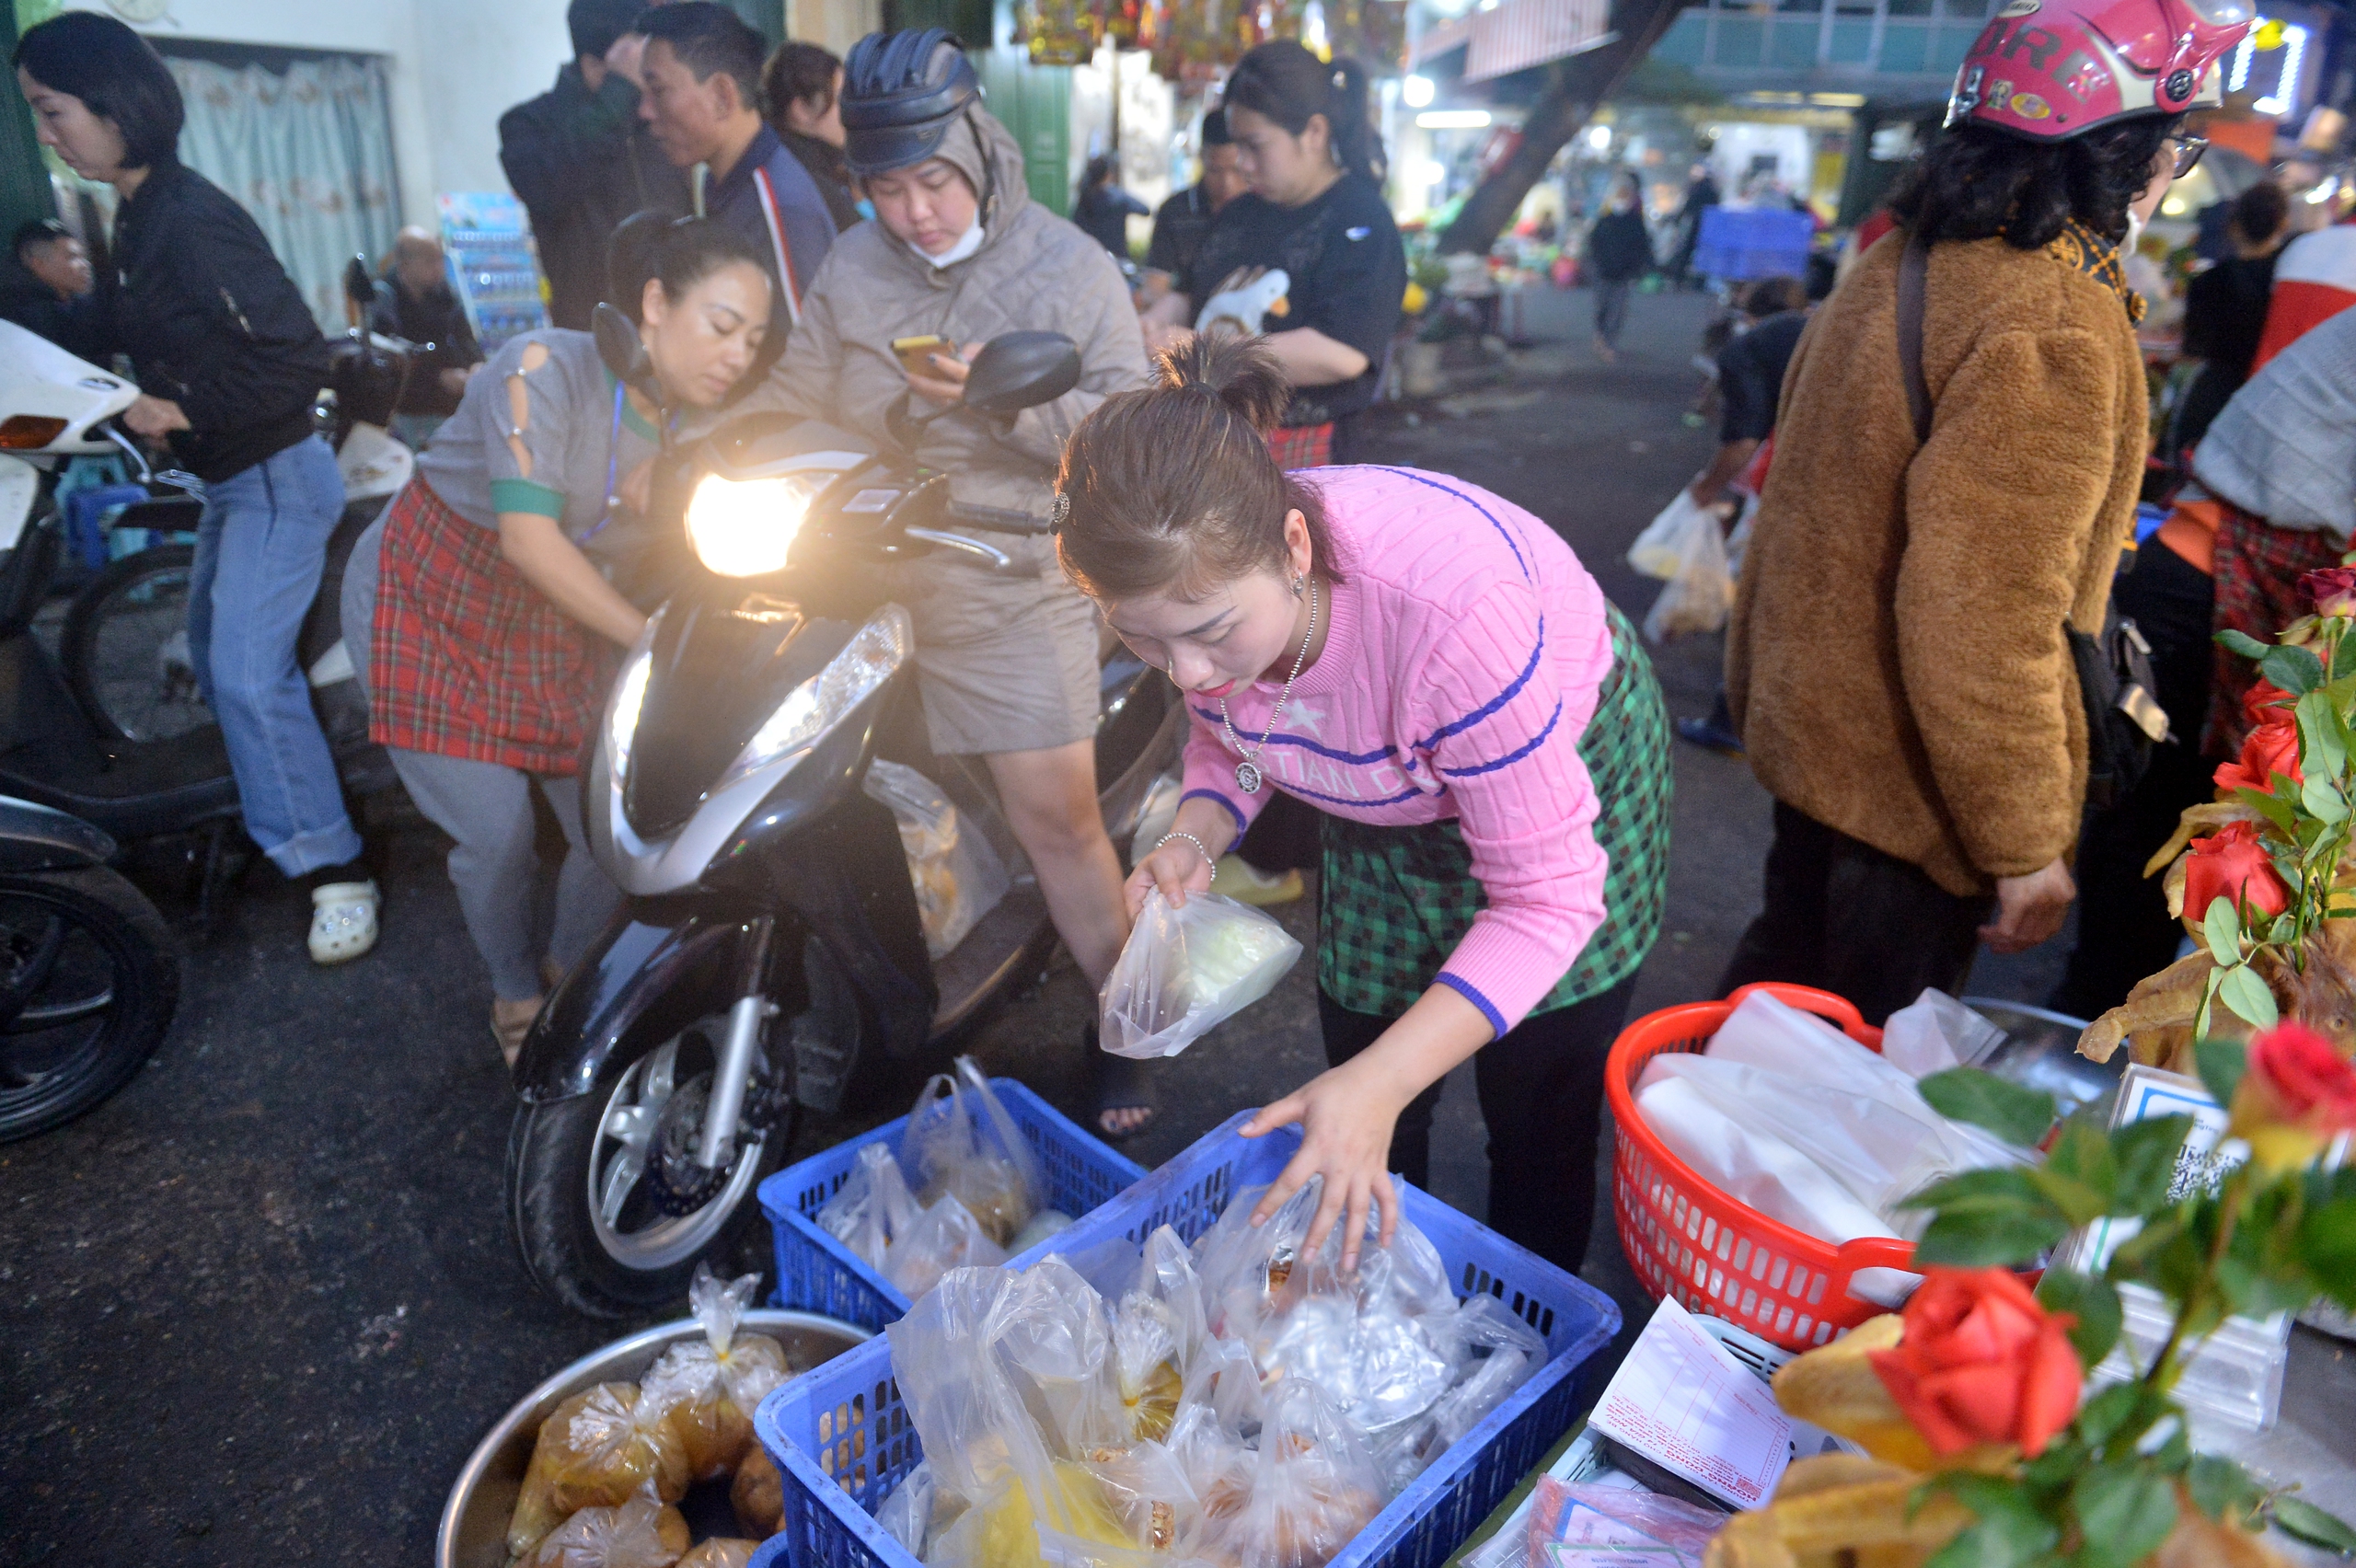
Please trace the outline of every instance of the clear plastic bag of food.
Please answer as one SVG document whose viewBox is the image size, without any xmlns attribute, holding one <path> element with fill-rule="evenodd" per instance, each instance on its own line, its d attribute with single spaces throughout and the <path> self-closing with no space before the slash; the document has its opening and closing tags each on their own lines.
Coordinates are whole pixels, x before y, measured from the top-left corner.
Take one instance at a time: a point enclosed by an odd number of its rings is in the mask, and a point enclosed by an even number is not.
<svg viewBox="0 0 2356 1568">
<path fill-rule="evenodd" d="M 914 1225 L 921 1212 L 888 1143 L 880 1140 L 861 1146 L 842 1185 L 814 1216 L 817 1227 L 842 1243 L 869 1266 L 883 1270 L 888 1247 Z"/>
<path fill-rule="evenodd" d="M 933 1473 L 929 1461 L 919 1461 L 875 1509 L 875 1517 L 880 1527 L 921 1562 L 929 1556 L 933 1533 L 936 1499 Z"/>
<path fill-rule="evenodd" d="M 1136 1281 L 1113 1309 L 1111 1338 L 1115 1379 L 1128 1432 L 1134 1439 L 1166 1439 L 1186 1388 L 1192 1366 L 1209 1336 L 1200 1285 L 1184 1242 L 1166 1225 L 1149 1236 L 1140 1256 Z"/>
<path fill-rule="evenodd" d="M 757 1441 L 748 1448 L 738 1465 L 730 1487 L 730 1502 L 741 1527 L 766 1539 L 781 1527 L 783 1491 L 781 1472 Z"/>
<path fill-rule="evenodd" d="M 1389 1493 L 1394 1495 L 1501 1405 L 1543 1365 L 1548 1355 L 1544 1341 L 1493 1297 L 1476 1294 L 1452 1314 L 1431 1314 L 1422 1323 L 1440 1355 L 1455 1368 L 1457 1381 L 1421 1415 L 1383 1435 L 1376 1454 Z"/>
<path fill-rule="evenodd" d="M 1173 1056 L 1217 1025 L 1266 995 L 1298 959 L 1302 947 L 1270 916 L 1220 895 L 1196 893 L 1175 910 L 1150 890 L 1131 932 L 1100 994 L 1100 1045 L 1109 1054 L 1140 1059 Z"/>
<path fill-rule="evenodd" d="M 1382 1480 L 1356 1429 L 1311 1381 L 1288 1377 L 1271 1391 L 1248 1496 L 1219 1530 L 1223 1551 L 1243 1568 L 1322 1568 L 1372 1520 L 1382 1505 Z M 1207 1513 L 1219 1508 L 1207 1498 Z"/>
<path fill-rule="evenodd" d="M 733 1538 L 711 1538 L 697 1545 L 679 1560 L 674 1568 L 747 1568 L 760 1543 L 753 1540 Z"/>
<path fill-rule="evenodd" d="M 579 1509 L 538 1543 L 526 1560 L 523 1568 L 673 1568 L 688 1551 L 692 1533 L 679 1511 L 642 1493 L 617 1505 L 594 1505 Z"/>
<path fill-rule="evenodd" d="M 905 1165 L 918 1185 L 920 1203 L 929 1208 L 945 1193 L 956 1196 L 976 1217 L 993 1244 L 1005 1250 L 1045 1204 L 1046 1188 L 1038 1158 L 971 1057 L 959 1057 L 954 1074 L 935 1075 L 918 1097 L 902 1143 Z"/>
<path fill-rule="evenodd" d="M 1062 1568 L 1131 1568 L 1125 1556 L 1134 1551 L 1128 1536 L 1109 1510 L 1097 1480 L 1076 1460 L 1055 1460 L 1036 1476 L 1027 1479 L 1011 1476 L 939 1534 L 926 1561 L 930 1568 L 1043 1568 L 1051 1562 Z"/>
<path fill-rule="evenodd" d="M 690 1478 L 690 1463 L 664 1406 L 641 1399 L 640 1385 L 624 1381 L 598 1385 L 561 1403 L 541 1425 L 506 1538 L 512 1556 L 528 1554 L 561 1521 L 583 1507 L 618 1507 L 650 1485 L 663 1503 L 675 1502 L 684 1494 Z"/>
<path fill-rule="evenodd" d="M 1144 1439 L 1126 1448 L 1099 1449 L 1086 1458 L 1085 1467 L 1100 1484 L 1105 1506 L 1136 1548 L 1146 1551 L 1191 1553 L 1200 1545 L 1208 1523 L 1179 1458 L 1158 1442 Z"/>
<path fill-rule="evenodd" d="M 955 1268 L 1000 1265 L 1009 1254 L 992 1241 L 974 1214 L 954 1195 L 944 1194 L 936 1200 L 891 1244 L 882 1268 L 886 1279 L 913 1299 L 930 1291 L 943 1274 Z"/>
<path fill-rule="evenodd" d="M 768 1335 L 739 1332 L 739 1324 L 754 1299 L 761 1275 L 746 1274 L 725 1286 L 699 1262 L 690 1286 L 690 1310 L 704 1330 L 704 1338 L 680 1341 L 666 1348 L 641 1381 L 641 1401 L 665 1410 L 695 1479 L 715 1479 L 732 1472 L 753 1443 L 752 1416 L 760 1401 L 792 1374 L 782 1343 Z"/>
<path fill-rule="evenodd" d="M 984 835 L 962 826 L 955 806 L 939 788 L 917 769 L 879 758 L 872 763 L 864 786 L 867 795 L 891 808 L 898 827 L 930 957 L 939 959 L 953 949 L 1006 894 L 1011 884 L 1004 865 Z"/>
</svg>

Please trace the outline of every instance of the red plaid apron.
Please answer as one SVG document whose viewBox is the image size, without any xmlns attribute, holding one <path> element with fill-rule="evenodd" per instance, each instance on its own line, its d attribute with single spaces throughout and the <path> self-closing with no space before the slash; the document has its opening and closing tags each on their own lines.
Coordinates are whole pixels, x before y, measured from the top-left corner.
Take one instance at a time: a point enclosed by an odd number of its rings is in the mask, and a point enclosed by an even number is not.
<svg viewBox="0 0 2356 1568">
<path fill-rule="evenodd" d="M 1281 469 L 1289 470 L 1331 465 L 1334 426 L 1331 421 L 1318 425 L 1277 428 L 1268 433 L 1269 445 Z"/>
<path fill-rule="evenodd" d="M 2312 610 L 2299 584 L 2304 572 L 2342 565 L 2344 546 L 2329 532 L 2281 529 L 2230 503 L 2221 502 L 2222 518 L 2215 539 L 2213 630 L 2235 629 L 2270 645 L 2279 631 Z M 2248 660 L 2219 646 L 2214 652 L 2212 695 L 2201 746 L 2205 755 L 2228 758 L 2238 755 L 2250 728 L 2242 709 L 2243 698 L 2256 680 L 2256 666 Z"/>
<path fill-rule="evenodd" d="M 479 527 L 448 508 L 421 478 L 412 479 L 395 502 L 385 525 L 370 652 L 371 739 L 387 745 L 497 764 L 545 775 L 573 775 L 604 695 L 606 673 L 596 638 L 544 598 L 501 553 L 498 529 Z"/>
</svg>

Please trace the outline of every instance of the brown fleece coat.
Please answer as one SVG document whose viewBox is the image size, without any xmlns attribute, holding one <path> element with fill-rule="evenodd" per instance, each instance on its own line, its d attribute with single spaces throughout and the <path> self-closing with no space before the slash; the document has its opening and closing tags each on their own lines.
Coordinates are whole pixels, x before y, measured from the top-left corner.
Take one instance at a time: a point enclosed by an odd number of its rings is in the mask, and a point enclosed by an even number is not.
<svg viewBox="0 0 2356 1568">
<path fill-rule="evenodd" d="M 1995 878 L 2030 873 L 2068 852 L 2076 838 L 2086 777 L 2086 725 L 2062 621 L 2097 631 L 2137 494 L 2145 451 L 2146 392 L 2141 357 L 2122 303 L 2101 282 L 2044 252 L 2023 252 L 1998 239 L 1935 245 L 1928 270 L 1923 365 L 1935 409 L 1929 441 L 1917 450 L 1896 343 L 1896 279 L 1904 234 L 1878 241 L 1812 320 L 1787 372 L 1773 457 L 1729 628 L 1727 681 L 1732 710 L 1757 776 L 1778 799 L 1818 821 L 1917 866 L 1956 894 L 1986 894 Z"/>
</svg>

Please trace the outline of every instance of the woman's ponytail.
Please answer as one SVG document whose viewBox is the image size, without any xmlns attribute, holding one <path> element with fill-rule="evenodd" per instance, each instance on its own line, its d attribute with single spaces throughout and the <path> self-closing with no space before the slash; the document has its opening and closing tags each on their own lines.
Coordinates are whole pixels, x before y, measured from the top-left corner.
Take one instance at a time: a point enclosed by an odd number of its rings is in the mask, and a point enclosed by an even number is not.
<svg viewBox="0 0 2356 1568">
<path fill-rule="evenodd" d="M 1222 106 L 1244 108 L 1271 120 L 1297 137 L 1315 114 L 1326 117 L 1334 156 L 1346 169 L 1381 180 L 1388 162 L 1370 114 L 1369 83 L 1365 68 L 1354 59 L 1337 56 L 1328 64 L 1297 41 L 1287 40 L 1264 43 L 1245 53 L 1228 80 Z"/>
<path fill-rule="evenodd" d="M 1192 391 L 1214 397 L 1264 437 L 1279 423 L 1289 401 L 1290 390 L 1278 365 L 1258 340 L 1227 332 L 1195 333 L 1154 358 L 1159 386 L 1172 391 Z"/>
</svg>

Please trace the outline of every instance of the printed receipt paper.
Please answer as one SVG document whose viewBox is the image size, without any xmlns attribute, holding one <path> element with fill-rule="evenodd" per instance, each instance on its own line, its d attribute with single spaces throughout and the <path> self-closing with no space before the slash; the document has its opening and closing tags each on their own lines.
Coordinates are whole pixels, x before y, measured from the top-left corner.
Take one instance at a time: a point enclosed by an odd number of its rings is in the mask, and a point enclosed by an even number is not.
<svg viewBox="0 0 2356 1568">
<path fill-rule="evenodd" d="M 1759 1507 L 1769 1500 L 1792 1455 L 1793 1421 L 1780 1411 L 1768 1386 L 1721 1346 L 1672 1298 L 1664 1298 L 1591 1414 L 1589 1425 L 1739 1510 Z"/>
</svg>

